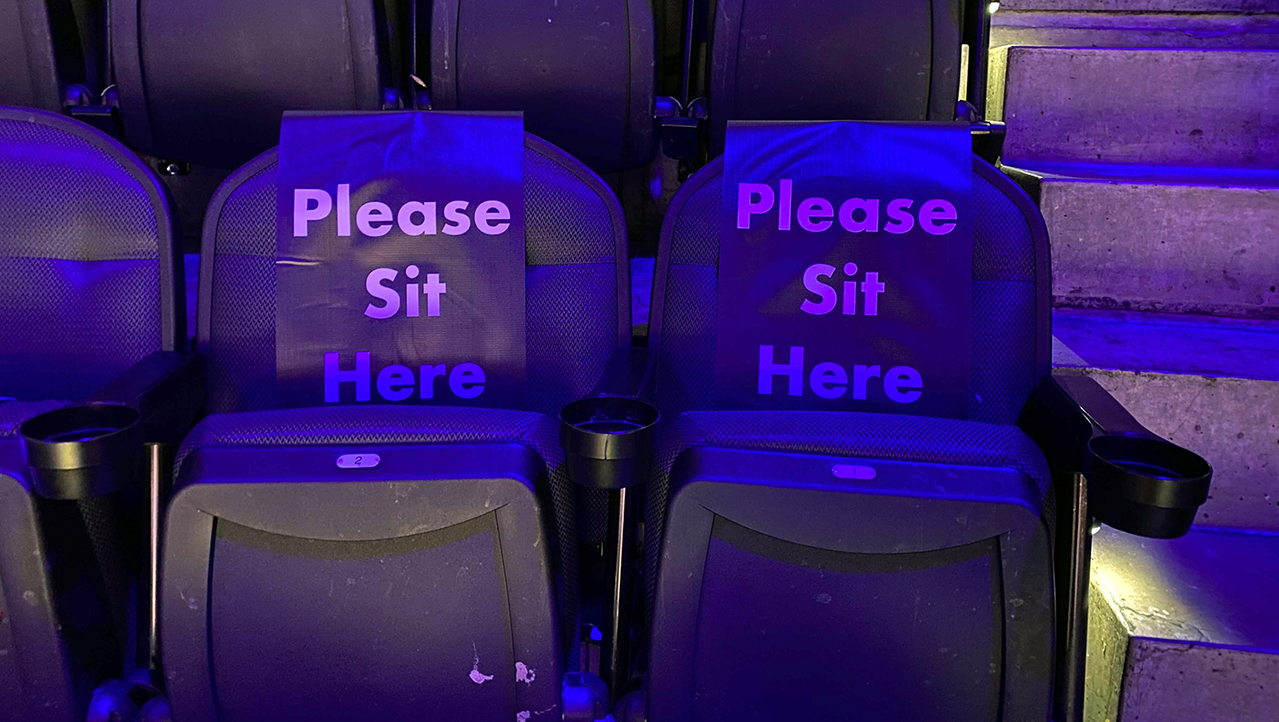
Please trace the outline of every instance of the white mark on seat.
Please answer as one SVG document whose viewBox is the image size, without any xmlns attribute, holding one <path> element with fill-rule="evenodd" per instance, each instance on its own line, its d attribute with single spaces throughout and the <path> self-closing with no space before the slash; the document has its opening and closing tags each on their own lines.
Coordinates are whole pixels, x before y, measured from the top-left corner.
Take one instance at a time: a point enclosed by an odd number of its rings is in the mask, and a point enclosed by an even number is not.
<svg viewBox="0 0 1279 722">
<path fill-rule="evenodd" d="M 473 653 L 474 657 L 473 668 L 468 676 L 476 685 L 481 685 L 485 682 L 493 679 L 493 675 L 486 675 L 480 672 L 478 668 L 479 664 L 479 658 L 477 648 L 473 641 Z"/>
<path fill-rule="evenodd" d="M 556 709 L 555 704 L 543 710 L 534 712 L 527 711 L 529 710 L 517 712 L 516 718 L 516 722 L 528 722 L 529 719 L 534 716 L 541 716 Z"/>
<path fill-rule="evenodd" d="M 515 666 L 516 668 L 516 681 L 531 684 L 535 681 L 536 675 L 536 670 L 528 667 L 525 663 L 517 661 Z"/>
</svg>

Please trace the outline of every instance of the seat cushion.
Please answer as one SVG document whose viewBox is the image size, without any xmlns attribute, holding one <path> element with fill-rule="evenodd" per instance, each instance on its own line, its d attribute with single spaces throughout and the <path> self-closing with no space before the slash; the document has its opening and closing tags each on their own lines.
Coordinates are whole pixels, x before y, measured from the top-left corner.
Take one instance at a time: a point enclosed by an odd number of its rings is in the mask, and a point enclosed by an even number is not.
<svg viewBox="0 0 1279 722">
<path fill-rule="evenodd" d="M 1046 461 L 1037 446 L 1017 426 L 894 414 L 805 411 L 760 412 L 754 411 L 693 411 L 684 413 L 667 426 L 657 446 L 647 501 L 645 559 L 650 604 L 655 589 L 663 528 L 670 494 L 671 468 L 682 452 L 697 447 L 711 447 L 843 456 L 952 465 L 1008 468 L 1023 472 L 1035 481 L 1044 504 L 1041 513 L 1051 532 L 1055 515 L 1050 476 Z"/>
<path fill-rule="evenodd" d="M 212 414 L 199 423 L 185 439 L 176 457 L 175 479 L 179 479 L 183 461 L 192 453 L 203 447 L 222 446 L 278 447 L 308 445 L 517 443 L 528 447 L 540 455 L 547 466 L 547 488 L 552 504 L 558 550 L 556 584 L 564 640 L 568 640 L 566 669 L 575 670 L 578 585 L 574 518 L 575 497 L 565 469 L 556 422 L 540 413 L 494 409 L 427 406 L 349 406 Z"/>
</svg>

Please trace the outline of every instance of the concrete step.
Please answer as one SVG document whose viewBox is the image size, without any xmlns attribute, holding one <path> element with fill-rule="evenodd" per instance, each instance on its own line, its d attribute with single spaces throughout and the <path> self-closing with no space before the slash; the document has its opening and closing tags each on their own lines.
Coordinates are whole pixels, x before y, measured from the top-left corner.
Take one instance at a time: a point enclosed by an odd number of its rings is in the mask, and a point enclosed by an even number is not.
<svg viewBox="0 0 1279 722">
<path fill-rule="evenodd" d="M 1200 454 L 1214 466 L 1215 475 L 1208 502 L 1201 507 L 1197 523 L 1211 526 L 1279 531 L 1279 321 L 1249 321 L 1193 316 L 1059 309 L 1054 312 L 1053 329 L 1056 338 L 1054 364 L 1059 372 L 1084 373 L 1094 378 L 1151 431 Z"/>
<path fill-rule="evenodd" d="M 1002 0 L 1001 10 L 1095 11 L 1103 12 L 1123 12 L 1248 13 L 1279 12 L 1279 0 Z"/>
<path fill-rule="evenodd" d="M 1002 9 L 992 16 L 991 47 L 1011 45 L 1036 46 L 1107 47 L 1137 48 L 1142 47 L 1182 48 L 1279 49 L 1279 14 L 1189 13 L 1144 13 L 1024 11 Z"/>
<path fill-rule="evenodd" d="M 1279 719 L 1279 618 L 1273 605 L 1279 597 L 1279 535 L 1197 530 L 1177 540 L 1147 540 L 1104 528 L 1094 536 L 1086 682 L 1085 719 L 1089 722 L 1274 722 Z"/>
<path fill-rule="evenodd" d="M 1008 123 L 1004 161 L 1014 166 L 1046 162 L 1093 162 L 1241 168 L 1279 168 L 1279 51 L 1076 48 L 1011 46 L 992 50 L 988 99 L 990 115 Z"/>
<path fill-rule="evenodd" d="M 1243 318 L 1279 318 L 1279 170 L 1227 171 L 1193 168 L 1040 163 L 1029 169 L 1004 168 L 1037 198 L 1052 240 L 1055 304 L 1059 306 L 1198 314 Z"/>
</svg>

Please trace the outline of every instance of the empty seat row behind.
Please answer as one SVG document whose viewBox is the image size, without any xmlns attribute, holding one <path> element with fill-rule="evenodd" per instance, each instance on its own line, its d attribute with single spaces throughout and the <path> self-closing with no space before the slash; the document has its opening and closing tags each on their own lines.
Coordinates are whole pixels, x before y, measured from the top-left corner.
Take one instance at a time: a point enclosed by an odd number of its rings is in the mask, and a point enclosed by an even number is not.
<svg viewBox="0 0 1279 722">
<path fill-rule="evenodd" d="M 658 32 L 651 0 L 541 5 L 507 0 L 328 0 L 324 2 L 228 0 L 198 5 L 141 0 L 5 0 L 2 43 L 7 72 L 0 88 L 0 104 L 70 111 L 118 132 L 132 149 L 151 158 L 182 201 L 199 207 L 179 209 L 197 221 L 220 177 L 275 144 L 284 110 L 370 110 L 408 106 L 446 110 L 523 110 L 527 128 L 602 173 L 639 167 L 654 157 L 659 93 L 656 70 L 658 49 L 680 45 L 681 38 Z M 657 2 L 662 14 L 685 14 L 690 57 L 681 103 L 691 103 L 690 95 L 709 97 L 713 110 L 709 134 L 712 157 L 722 151 L 724 126 L 730 118 L 799 119 L 822 117 L 898 120 L 953 119 L 960 86 L 960 51 L 978 4 L 956 0 L 922 0 L 888 9 L 881 3 L 813 3 L 794 9 L 748 0 Z M 805 69 L 803 82 L 794 83 L 796 66 Z"/>
</svg>

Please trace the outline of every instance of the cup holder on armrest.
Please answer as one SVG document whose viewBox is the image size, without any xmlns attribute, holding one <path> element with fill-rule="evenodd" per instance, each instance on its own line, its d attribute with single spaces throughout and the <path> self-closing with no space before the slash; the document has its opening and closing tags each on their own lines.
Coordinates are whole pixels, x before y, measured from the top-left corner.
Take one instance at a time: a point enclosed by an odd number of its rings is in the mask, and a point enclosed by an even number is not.
<svg viewBox="0 0 1279 722">
<path fill-rule="evenodd" d="M 35 416 L 20 425 L 19 433 L 26 460 L 31 470 L 34 490 L 46 499 L 79 499 L 111 493 L 133 482 L 141 434 L 139 412 L 130 406 L 108 403 L 92 403 L 64 407 Z"/>
<path fill-rule="evenodd" d="M 1151 436 L 1120 434 L 1101 434 L 1088 441 L 1089 506 L 1094 516 L 1105 524 L 1130 533 L 1153 538 L 1175 538 L 1188 533 L 1200 506 L 1206 501 L 1212 475 L 1211 465 L 1197 454 L 1168 441 Z"/>
<path fill-rule="evenodd" d="M 601 396 L 573 401 L 560 411 L 561 441 L 565 451 L 569 476 L 577 485 L 607 489 L 622 489 L 641 483 L 647 478 L 655 428 L 660 415 L 653 406 L 634 398 Z"/>
</svg>

